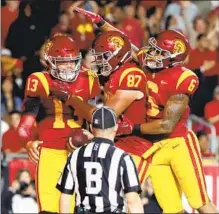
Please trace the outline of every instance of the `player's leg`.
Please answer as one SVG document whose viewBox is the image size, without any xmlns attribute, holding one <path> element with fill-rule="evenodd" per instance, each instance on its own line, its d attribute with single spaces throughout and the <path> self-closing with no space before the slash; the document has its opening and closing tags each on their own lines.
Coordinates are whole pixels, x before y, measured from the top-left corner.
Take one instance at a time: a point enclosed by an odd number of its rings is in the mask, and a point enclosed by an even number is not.
<svg viewBox="0 0 219 214">
<path fill-rule="evenodd" d="M 171 156 L 171 150 L 170 152 L 171 147 L 171 143 L 169 143 L 167 139 L 161 143 L 162 148 L 155 153 L 153 157 L 150 169 L 150 175 L 155 195 L 159 204 L 163 210 L 163 213 L 182 213 L 186 212 L 183 209 L 181 197 L 181 189 L 180 191 L 179 185 L 175 176 L 170 166 L 169 167 L 169 163 Z"/>
<path fill-rule="evenodd" d="M 151 163 L 140 156 L 132 154 L 130 154 L 132 157 L 136 167 L 138 174 L 139 180 L 141 184 L 144 183 L 144 182 L 149 175 L 150 164 Z"/>
<path fill-rule="evenodd" d="M 154 192 L 154 193 L 159 204 L 163 210 L 163 213 L 184 213 L 184 212 L 181 199 L 181 194 L 182 196 L 177 180 L 174 175 L 169 165 L 157 165 L 155 166 L 151 166 L 150 175 Z"/>
<path fill-rule="evenodd" d="M 38 200 L 39 209 L 40 211 L 57 213 L 59 212 L 59 206 L 60 192 L 56 189 L 56 185 L 64 167 L 67 160 L 67 151 L 61 150 L 57 150 L 45 148 L 42 148 L 40 152 L 40 159 L 38 164 L 36 178 L 37 176 L 36 181 Z"/>
<path fill-rule="evenodd" d="M 179 146 L 175 147 L 173 145 L 173 157 L 171 161 L 171 166 L 177 178 L 179 183 L 182 190 L 185 194 L 191 207 L 198 210 L 202 213 L 209 213 L 216 212 L 216 210 L 210 202 L 209 198 L 207 194 L 206 186 L 203 171 L 200 152 L 199 144 L 197 139 L 194 133 L 190 131 L 188 135 L 184 138 L 180 138 L 176 139 L 177 145 Z"/>
</svg>

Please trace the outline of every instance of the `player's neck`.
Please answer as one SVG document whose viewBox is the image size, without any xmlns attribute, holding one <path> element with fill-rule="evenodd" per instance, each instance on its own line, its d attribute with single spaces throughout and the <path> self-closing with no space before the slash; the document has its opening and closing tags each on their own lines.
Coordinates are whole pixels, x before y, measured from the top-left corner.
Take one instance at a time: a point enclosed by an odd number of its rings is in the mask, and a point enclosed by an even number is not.
<svg viewBox="0 0 219 214">
<path fill-rule="evenodd" d="M 114 141 L 114 136 L 115 138 L 114 134 L 111 134 L 111 135 L 108 133 L 98 133 L 94 136 L 96 137 L 103 138 L 113 141 Z"/>
</svg>

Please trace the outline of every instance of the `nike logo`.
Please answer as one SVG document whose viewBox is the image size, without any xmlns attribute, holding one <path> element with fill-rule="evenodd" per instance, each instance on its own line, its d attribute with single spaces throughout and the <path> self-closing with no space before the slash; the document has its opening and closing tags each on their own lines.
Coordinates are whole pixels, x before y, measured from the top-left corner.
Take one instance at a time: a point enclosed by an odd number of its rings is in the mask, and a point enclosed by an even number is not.
<svg viewBox="0 0 219 214">
<path fill-rule="evenodd" d="M 84 90 L 82 89 L 78 90 L 75 90 L 75 93 L 78 93 Z"/>
<path fill-rule="evenodd" d="M 162 80 L 161 83 L 162 84 L 168 84 L 168 83 Z"/>
<path fill-rule="evenodd" d="M 172 145 L 172 149 L 174 149 L 180 145 L 178 144 L 173 146 Z"/>
</svg>

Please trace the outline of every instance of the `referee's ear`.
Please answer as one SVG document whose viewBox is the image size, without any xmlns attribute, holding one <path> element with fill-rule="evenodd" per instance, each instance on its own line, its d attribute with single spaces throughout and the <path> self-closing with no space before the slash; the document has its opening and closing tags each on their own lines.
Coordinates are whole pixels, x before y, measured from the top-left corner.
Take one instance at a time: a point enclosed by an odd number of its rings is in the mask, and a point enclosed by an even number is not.
<svg viewBox="0 0 219 214">
<path fill-rule="evenodd" d="M 114 132 L 116 133 L 118 129 L 118 124 L 116 124 L 114 128 Z"/>
<path fill-rule="evenodd" d="M 90 130 L 92 134 L 93 133 L 93 129 L 92 124 L 88 125 L 90 126 Z"/>
</svg>

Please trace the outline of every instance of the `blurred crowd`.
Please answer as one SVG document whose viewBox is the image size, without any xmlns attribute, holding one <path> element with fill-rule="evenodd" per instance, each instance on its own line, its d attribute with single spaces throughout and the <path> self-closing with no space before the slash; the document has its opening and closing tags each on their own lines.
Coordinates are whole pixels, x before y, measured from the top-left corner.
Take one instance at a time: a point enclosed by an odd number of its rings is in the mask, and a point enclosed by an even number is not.
<svg viewBox="0 0 219 214">
<path fill-rule="evenodd" d="M 17 139 L 15 130 L 18 125 L 21 115 L 22 101 L 24 94 L 24 89 L 26 80 L 29 75 L 34 72 L 41 71 L 45 69 L 42 58 L 43 54 L 43 45 L 46 40 L 57 33 L 69 34 L 77 43 L 82 53 L 84 66 L 89 68 L 90 64 L 90 60 L 87 54 L 94 38 L 99 32 L 98 28 L 89 21 L 82 14 L 74 13 L 73 6 L 79 6 L 89 11 L 100 14 L 103 18 L 124 32 L 137 47 L 141 47 L 147 45 L 148 38 L 154 36 L 162 30 L 167 29 L 176 30 L 185 34 L 190 42 L 192 49 L 190 55 L 186 61 L 186 67 L 192 70 L 198 75 L 200 82 L 198 89 L 192 100 L 191 109 L 191 113 L 196 115 L 213 125 L 216 130 L 217 139 L 219 144 L 219 42 L 219 1 L 178 1 L 174 0 L 164 1 L 123 0 L 67 1 L 63 0 L 49 1 L 17 1 L 3 0 L 1 10 L 2 17 L 1 22 L 1 52 L 2 58 L 1 62 L 2 74 L 1 118 L 2 150 L 5 154 L 14 153 L 26 153 Z M 19 203 L 19 198 L 16 194 L 30 195 L 31 203 L 35 203 L 34 193 L 34 184 L 28 181 L 24 188 L 20 182 L 23 182 L 21 178 L 22 173 L 28 174 L 28 171 L 19 171 L 16 180 L 12 183 L 8 193 L 10 200 Z M 210 141 L 209 134 L 209 130 L 200 125 L 194 127 L 200 142 L 203 157 L 209 158 L 215 156 L 209 149 Z M 150 208 L 150 203 L 156 203 L 149 183 L 145 184 L 145 190 L 144 201 L 146 209 L 146 214 Z M 158 205 L 157 211 L 159 214 L 160 210 Z M 10 210 L 13 210 L 13 204 Z M 9 194 L 13 193 L 13 197 Z"/>
</svg>

